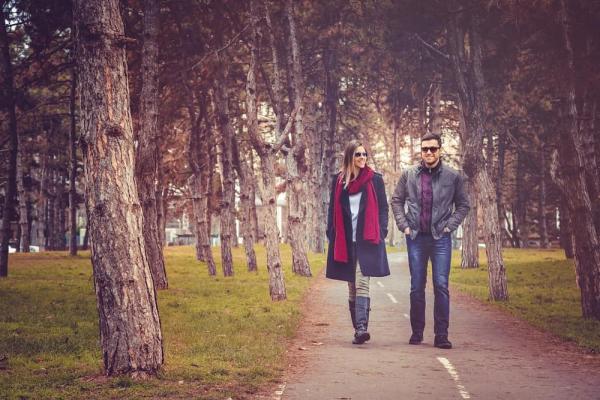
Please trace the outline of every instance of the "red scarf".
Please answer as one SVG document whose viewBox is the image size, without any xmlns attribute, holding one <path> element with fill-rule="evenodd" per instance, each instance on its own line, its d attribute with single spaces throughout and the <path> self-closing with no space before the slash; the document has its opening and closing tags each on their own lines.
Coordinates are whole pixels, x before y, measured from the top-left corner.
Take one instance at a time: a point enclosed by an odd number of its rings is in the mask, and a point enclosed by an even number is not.
<svg viewBox="0 0 600 400">
<path fill-rule="evenodd" d="M 380 235 L 379 214 L 377 197 L 372 180 L 374 173 L 372 169 L 366 166 L 359 172 L 358 177 L 347 186 L 348 194 L 352 195 L 362 191 L 364 185 L 367 185 L 366 191 L 367 197 L 363 235 L 363 239 L 374 244 L 379 244 L 380 240 Z M 348 262 L 348 252 L 346 240 L 344 221 L 341 202 L 341 196 L 343 188 L 343 174 L 339 174 L 335 190 L 334 205 L 334 226 L 335 232 L 334 255 L 334 260 L 338 262 Z"/>
</svg>

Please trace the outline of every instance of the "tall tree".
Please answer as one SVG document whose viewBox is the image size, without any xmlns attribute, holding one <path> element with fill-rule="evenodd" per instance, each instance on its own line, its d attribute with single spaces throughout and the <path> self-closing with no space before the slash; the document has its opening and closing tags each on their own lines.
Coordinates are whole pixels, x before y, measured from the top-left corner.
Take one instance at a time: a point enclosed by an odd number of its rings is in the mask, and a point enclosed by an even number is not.
<svg viewBox="0 0 600 400">
<path fill-rule="evenodd" d="M 257 271 L 257 262 L 254 247 L 254 234 L 252 216 L 255 209 L 256 193 L 256 183 L 252 167 L 248 163 L 246 154 L 250 151 L 250 147 L 246 139 L 242 139 L 241 133 L 238 133 L 237 140 L 232 140 L 232 151 L 234 167 L 237 173 L 240 188 L 239 197 L 240 201 L 239 218 L 241 235 L 242 235 L 247 264 L 248 271 Z"/>
<path fill-rule="evenodd" d="M 232 142 L 234 139 L 234 133 L 230 117 L 228 87 L 227 80 L 226 65 L 220 62 L 220 67 L 216 73 L 214 93 L 216 117 L 217 126 L 220 133 L 220 155 L 219 162 L 223 188 L 220 207 L 220 217 L 221 259 L 224 276 L 234 276 L 231 248 L 233 241 L 233 237 L 235 234 L 235 185 L 234 170 L 232 154 Z"/>
<path fill-rule="evenodd" d="M 158 223 L 156 192 L 159 147 L 158 124 L 159 67 L 158 62 L 159 8 L 158 0 L 143 0 L 144 19 L 142 57 L 141 64 L 142 84 L 140 100 L 140 129 L 136 157 L 136 177 L 137 187 L 143 212 L 143 233 L 146 256 L 152 273 L 154 284 L 157 289 L 164 289 L 168 288 L 168 282 L 162 248 L 161 233 Z"/>
<path fill-rule="evenodd" d="M 294 106 L 297 110 L 294 125 L 293 147 L 288 152 L 286 158 L 288 194 L 287 198 L 289 239 L 292 247 L 292 269 L 294 273 L 303 276 L 312 276 L 308 261 L 306 240 L 307 232 L 305 224 L 306 209 L 308 204 L 312 204 L 312 208 L 316 207 L 314 196 L 307 196 L 306 184 L 308 169 L 306 134 L 304 124 L 304 80 L 302 70 L 300 48 L 298 42 L 294 10 L 294 0 L 286 0 L 286 11 L 290 32 L 289 36 L 292 60 L 292 84 L 294 96 Z"/>
<path fill-rule="evenodd" d="M 248 71 L 246 86 L 246 96 L 248 119 L 248 130 L 251 142 L 261 161 L 261 171 L 263 187 L 262 194 L 262 201 L 264 209 L 265 243 L 267 250 L 267 268 L 269 272 L 269 287 L 271 299 L 276 302 L 287 298 L 279 248 L 279 232 L 277 227 L 275 170 L 276 156 L 287 139 L 291 128 L 295 112 L 291 113 L 285 127 L 281 130 L 281 122 L 283 115 L 283 111 L 277 101 L 273 102 L 277 118 L 275 126 L 276 141 L 272 143 L 264 139 L 258 129 L 257 88 L 257 77 L 259 69 L 259 62 L 258 11 L 254 0 L 250 0 L 250 23 L 251 27 L 249 44 L 250 48 L 250 65 Z M 273 51 L 274 61 L 273 92 L 277 93 L 279 89 L 279 70 L 277 52 Z M 269 11 L 265 7 L 265 18 L 270 26 L 270 20 Z M 274 37 L 271 30 L 271 41 Z"/>
<path fill-rule="evenodd" d="M 189 115 L 192 120 L 189 145 L 189 163 L 193 173 L 191 177 L 190 188 L 192 199 L 192 205 L 195 221 L 196 247 L 196 259 L 206 262 L 209 275 L 216 276 L 216 265 L 212 254 L 210 242 L 210 212 L 209 200 L 212 195 L 212 186 L 213 166 L 211 154 L 213 153 L 208 126 L 207 96 L 202 92 L 195 96 L 191 93 L 190 104 L 188 108 Z M 197 96 L 198 110 L 196 111 L 194 105 L 193 99 Z"/>
<path fill-rule="evenodd" d="M 0 9 L 0 78 L 2 80 L 0 102 L 1 112 L 8 116 L 8 128 L 9 140 L 7 171 L 7 183 L 5 193 L 2 220 L 0 248 L 0 277 L 6 277 L 8 274 L 8 253 L 9 241 L 11 237 L 11 222 L 13 218 L 17 187 L 17 157 L 19 150 L 16 111 L 16 100 L 14 84 L 13 68 L 10 51 L 10 41 L 6 23 L 8 19 L 4 11 L 8 1 L 2 1 Z"/>
<path fill-rule="evenodd" d="M 70 157 L 69 171 L 69 252 L 71 256 L 77 255 L 77 205 L 78 207 L 76 186 L 78 161 L 77 156 L 77 143 L 76 134 L 77 130 L 76 113 L 76 93 L 77 77 L 74 59 L 71 74 L 70 112 L 69 148 L 69 159 Z"/>
<path fill-rule="evenodd" d="M 564 180 L 567 204 L 573 228 L 577 282 L 581 291 L 581 301 L 583 318 L 592 318 L 600 320 L 600 238 L 594 223 L 593 200 L 591 199 L 586 178 L 587 156 L 583 145 L 585 135 L 589 133 L 582 129 L 582 110 L 585 106 L 584 83 L 585 73 L 580 63 L 582 59 L 581 47 L 576 45 L 576 39 L 585 39 L 581 35 L 581 26 L 585 13 L 584 2 L 561 0 L 561 20 L 563 31 L 564 46 L 567 53 L 567 86 L 568 128 L 561 133 L 561 164 Z"/>
<path fill-rule="evenodd" d="M 77 0 L 74 4 L 74 16 L 80 104 L 81 110 L 82 144 L 87 207 L 92 244 L 92 262 L 99 315 L 100 336 L 105 370 L 108 375 L 130 374 L 134 376 L 155 375 L 163 362 L 162 335 L 154 285 L 144 246 L 141 208 L 134 177 L 134 146 L 127 73 L 124 29 L 117 0 Z"/>
<path fill-rule="evenodd" d="M 464 117 L 466 130 L 465 134 L 463 167 L 466 174 L 478 184 L 482 211 L 488 218 L 484 219 L 483 229 L 485 238 L 489 280 L 489 299 L 494 300 L 508 300 L 506 272 L 502 254 L 502 233 L 499 226 L 497 206 L 494 186 L 490 178 L 481 148 L 485 131 L 485 84 L 483 68 L 483 51 L 480 34 L 480 17 L 474 8 L 456 1 L 450 3 L 452 8 L 448 26 L 451 60 L 460 100 L 460 108 Z M 468 31 L 469 49 L 466 49 L 466 31 Z"/>
</svg>

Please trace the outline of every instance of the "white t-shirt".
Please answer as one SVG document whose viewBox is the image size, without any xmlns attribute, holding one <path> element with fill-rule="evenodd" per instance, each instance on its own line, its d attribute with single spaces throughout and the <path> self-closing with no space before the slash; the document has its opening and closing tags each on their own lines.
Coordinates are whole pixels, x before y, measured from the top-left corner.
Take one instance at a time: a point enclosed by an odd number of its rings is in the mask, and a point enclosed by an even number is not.
<svg viewBox="0 0 600 400">
<path fill-rule="evenodd" d="M 359 209 L 362 193 L 361 191 L 357 193 L 349 196 L 350 208 L 351 212 L 352 224 L 352 241 L 356 243 L 356 234 L 358 217 Z"/>
</svg>

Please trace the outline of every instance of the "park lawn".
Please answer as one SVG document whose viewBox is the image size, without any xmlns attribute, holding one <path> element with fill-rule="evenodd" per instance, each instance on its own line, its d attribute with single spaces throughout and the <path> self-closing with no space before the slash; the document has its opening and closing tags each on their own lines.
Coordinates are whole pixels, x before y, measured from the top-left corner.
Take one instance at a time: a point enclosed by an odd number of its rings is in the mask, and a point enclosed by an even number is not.
<svg viewBox="0 0 600 400">
<path fill-rule="evenodd" d="M 89 252 L 73 258 L 63 252 L 51 252 L 10 255 L 9 278 L 0 281 L 0 399 L 54 399 L 193 398 L 212 399 L 249 397 L 265 384 L 277 381 L 283 371 L 286 342 L 295 332 L 299 322 L 301 297 L 313 279 L 295 276 L 291 271 L 291 249 L 284 245 L 281 252 L 285 275 L 288 301 L 272 303 L 269 296 L 265 249 L 257 246 L 259 273 L 247 273 L 243 248 L 234 249 L 235 277 L 224 278 L 220 270 L 217 277 L 208 277 L 206 265 L 196 261 L 193 247 L 170 247 L 165 250 L 169 289 L 158 293 L 160 315 L 164 339 L 165 363 L 158 379 L 139 382 L 126 378 L 104 378 L 99 341 L 98 320 Z M 324 266 L 324 255 L 310 254 L 309 259 L 315 276 Z M 220 253 L 217 247 L 213 253 L 220 268 Z"/>
<path fill-rule="evenodd" d="M 504 249 L 503 253 L 507 272 L 509 301 L 495 303 L 494 305 L 503 309 L 541 329 L 546 330 L 566 340 L 575 342 L 585 350 L 596 353 L 600 352 L 600 321 L 586 320 L 581 317 L 580 293 L 575 278 L 574 261 L 565 259 L 563 249 Z M 484 249 L 480 254 L 480 269 L 460 269 L 460 251 L 454 252 L 450 278 L 452 287 L 484 301 L 488 301 L 488 282 L 487 261 Z"/>
</svg>

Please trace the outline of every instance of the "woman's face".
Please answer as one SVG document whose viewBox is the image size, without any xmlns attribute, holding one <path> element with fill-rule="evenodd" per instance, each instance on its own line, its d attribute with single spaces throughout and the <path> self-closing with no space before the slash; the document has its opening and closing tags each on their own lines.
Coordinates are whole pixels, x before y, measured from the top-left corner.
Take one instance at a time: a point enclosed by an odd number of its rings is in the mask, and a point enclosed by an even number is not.
<svg viewBox="0 0 600 400">
<path fill-rule="evenodd" d="M 367 153 L 364 147 L 363 146 L 359 146 L 355 149 L 353 157 L 353 164 L 355 168 L 364 168 L 366 164 L 367 158 Z"/>
</svg>

